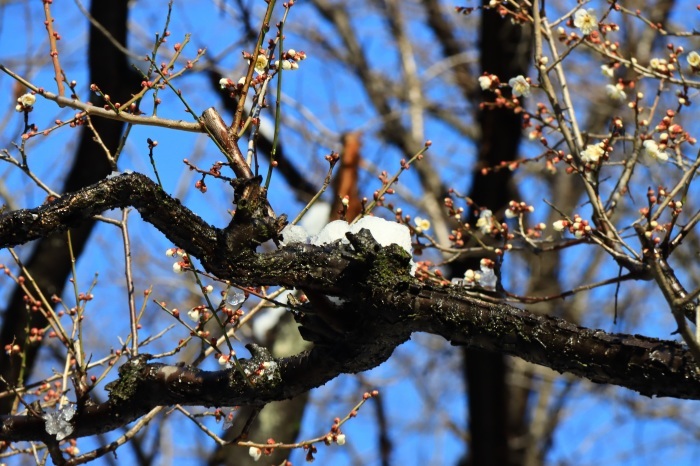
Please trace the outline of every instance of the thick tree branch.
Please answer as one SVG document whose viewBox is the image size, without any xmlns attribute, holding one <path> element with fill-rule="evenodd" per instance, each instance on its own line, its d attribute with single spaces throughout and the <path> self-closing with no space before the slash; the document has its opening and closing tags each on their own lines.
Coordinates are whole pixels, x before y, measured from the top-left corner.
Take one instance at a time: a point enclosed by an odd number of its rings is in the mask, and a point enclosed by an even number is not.
<svg viewBox="0 0 700 466">
<path fill-rule="evenodd" d="M 251 387 L 234 371 L 207 372 L 191 367 L 148 363 L 145 355 L 123 364 L 118 380 L 109 385 L 110 399 L 103 404 L 82 406 L 74 420 L 76 437 L 108 431 L 139 418 L 156 406 L 176 404 L 214 406 L 258 405 L 288 398 L 325 383 L 341 374 L 363 371 L 378 366 L 415 331 L 428 332 L 446 337 L 451 343 L 514 355 L 526 360 L 597 382 L 619 385 L 649 396 L 700 399 L 700 377 L 690 353 L 679 343 L 636 336 L 609 334 L 603 331 L 583 328 L 554 317 L 539 316 L 506 304 L 485 301 L 454 287 L 436 287 L 410 278 L 407 254 L 396 246 L 381 248 L 366 230 L 349 236 L 350 245 L 293 245 L 268 253 L 255 253 L 250 237 L 270 235 L 269 225 L 234 220 L 226 229 L 213 228 L 141 174 L 124 174 L 99 183 L 35 209 L 15 211 L 0 217 L 0 247 L 20 244 L 81 222 L 109 208 L 132 206 L 178 246 L 197 256 L 208 271 L 242 285 L 281 285 L 316 290 L 343 298 L 346 302 L 331 310 L 335 315 L 319 315 L 317 309 L 307 305 L 293 310 L 304 335 L 316 343 L 314 349 L 289 358 L 275 359 L 258 347 L 251 347 L 252 359 L 243 362 L 255 385 Z M 0 440 L 48 440 L 43 419 L 30 416 L 1 416 Z"/>
</svg>

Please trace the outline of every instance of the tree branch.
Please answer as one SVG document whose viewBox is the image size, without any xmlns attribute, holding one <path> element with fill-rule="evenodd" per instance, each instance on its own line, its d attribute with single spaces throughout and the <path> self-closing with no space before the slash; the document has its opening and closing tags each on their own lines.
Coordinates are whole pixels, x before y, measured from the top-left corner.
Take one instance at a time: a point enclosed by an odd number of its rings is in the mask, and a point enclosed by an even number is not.
<svg viewBox="0 0 700 466">
<path fill-rule="evenodd" d="M 274 231 L 254 217 L 250 224 L 235 218 L 226 229 L 218 229 L 207 224 L 141 174 L 125 174 L 103 181 L 36 209 L 15 211 L 0 217 L 0 247 L 23 243 L 79 223 L 106 209 L 134 206 L 144 219 L 163 232 L 174 243 L 200 259 L 207 270 L 240 285 L 278 285 L 316 290 L 345 299 L 326 316 L 308 304 L 293 309 L 303 335 L 316 343 L 314 349 L 289 358 L 274 359 L 262 348 L 251 346 L 252 359 L 242 361 L 254 385 L 250 387 L 235 370 L 208 372 L 192 367 L 148 363 L 146 354 L 130 360 L 121 367 L 118 380 L 109 385 L 110 397 L 106 403 L 82 406 L 73 420 L 76 438 L 112 430 L 142 416 L 156 406 L 173 404 L 215 406 L 259 405 L 288 398 L 321 385 L 343 373 L 355 373 L 375 367 L 389 358 L 395 348 L 417 331 L 439 334 L 455 345 L 473 347 L 515 355 L 526 360 L 594 381 L 622 386 L 648 396 L 700 399 L 700 379 L 689 351 L 679 343 L 583 328 L 554 317 L 539 316 L 506 304 L 484 301 L 455 287 L 438 287 L 416 280 L 409 275 L 409 256 L 397 246 L 380 247 L 367 230 L 348 236 L 350 243 L 319 246 L 296 244 L 268 253 L 255 253 L 249 235 L 270 236 Z M 0 440 L 49 440 L 42 418 L 30 416 L 1 416 Z"/>
</svg>

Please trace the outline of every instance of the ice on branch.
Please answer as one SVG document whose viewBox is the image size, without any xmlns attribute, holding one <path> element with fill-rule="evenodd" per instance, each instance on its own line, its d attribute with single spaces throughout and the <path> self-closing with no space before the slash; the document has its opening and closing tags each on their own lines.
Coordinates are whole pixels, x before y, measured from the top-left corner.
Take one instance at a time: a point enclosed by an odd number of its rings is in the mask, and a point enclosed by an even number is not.
<svg viewBox="0 0 700 466">
<path fill-rule="evenodd" d="M 331 243 L 337 240 L 341 240 L 342 243 L 349 243 L 349 242 L 345 234 L 349 232 L 349 226 L 347 222 L 342 220 L 336 220 L 327 224 L 311 241 L 312 244 L 317 245 L 322 245 Z"/>
<path fill-rule="evenodd" d="M 385 247 L 394 243 L 412 255 L 411 233 L 407 226 L 377 217 L 366 216 L 350 226 L 345 220 L 335 220 L 325 225 L 317 235 L 310 237 L 303 227 L 287 225 L 281 232 L 283 246 L 295 243 L 310 244 L 318 246 L 329 244 L 339 240 L 342 244 L 349 244 L 347 233 L 357 234 L 363 229 L 368 229 L 376 242 Z M 431 228 L 428 220 L 416 218 L 417 229 L 422 227 L 423 231 Z M 416 268 L 415 263 L 411 259 L 412 273 L 414 273 Z"/>
<path fill-rule="evenodd" d="M 303 227 L 296 225 L 289 224 L 282 230 L 281 234 L 282 240 L 279 242 L 284 246 L 288 244 L 299 243 L 305 244 L 309 243 L 310 238 L 307 232 Z"/>
<path fill-rule="evenodd" d="M 42 416 L 45 421 L 45 431 L 51 435 L 55 435 L 57 441 L 61 441 L 73 433 L 74 428 L 70 422 L 76 412 L 76 408 L 72 405 L 69 404 L 53 412 L 47 413 Z"/>
<path fill-rule="evenodd" d="M 344 243 L 348 243 L 346 233 L 358 234 L 362 229 L 368 229 L 376 241 L 382 246 L 388 246 L 391 244 L 396 244 L 411 254 L 412 250 L 410 230 L 404 225 L 377 217 L 372 217 L 368 216 L 361 219 L 352 225 L 349 225 L 346 221 L 338 220 L 328 223 L 317 236 L 312 239 L 311 244 L 318 245 L 328 244 L 338 240 Z"/>
</svg>

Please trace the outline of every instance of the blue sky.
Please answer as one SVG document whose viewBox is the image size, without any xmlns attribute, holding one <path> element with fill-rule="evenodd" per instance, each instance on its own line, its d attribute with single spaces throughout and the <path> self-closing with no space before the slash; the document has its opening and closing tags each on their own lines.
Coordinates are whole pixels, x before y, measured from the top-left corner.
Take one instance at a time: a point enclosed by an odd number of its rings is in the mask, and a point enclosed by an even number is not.
<svg viewBox="0 0 700 466">
<path fill-rule="evenodd" d="M 691 423 L 697 403 L 641 399 L 624 390 L 575 382 L 549 457 L 551 464 L 654 464 L 671 459 L 678 464 L 692 464 L 697 455 L 692 429 L 684 429 L 684 422 Z M 463 443 L 451 425 L 464 430 L 466 415 L 458 352 L 440 339 L 416 334 L 412 340 L 397 349 L 391 361 L 361 376 L 370 385 L 379 389 L 393 426 L 394 460 L 396 464 L 453 464 L 464 452 Z M 333 133 L 366 128 L 364 155 L 376 165 L 392 173 L 398 166 L 399 154 L 373 137 L 373 114 L 362 89 L 347 71 L 330 63 L 322 51 L 310 49 L 302 33 L 308 24 L 318 25 L 319 34 L 328 33 L 309 8 L 301 1 L 291 14 L 285 46 L 307 51 L 309 57 L 297 72 L 284 74 L 284 93 L 313 111 L 321 123 Z M 191 188 L 196 178 L 180 162 L 186 157 L 204 167 L 223 157 L 203 135 L 183 134 L 161 128 L 133 128 L 119 169 L 153 174 L 147 156 L 146 137 L 159 141 L 154 157 L 166 191 L 177 194 L 184 203 L 210 222 L 221 227 L 231 206 L 230 191 L 211 181 L 206 196 Z M 79 284 L 84 290 L 99 271 L 96 299 L 88 308 L 90 339 L 97 359 L 128 334 L 123 285 L 122 248 L 113 226 L 100 224 L 78 265 Z M 0 61 L 37 84 L 54 91 L 53 75 L 46 63 L 48 49 L 39 3 L 18 2 L 0 7 Z M 191 59 L 198 47 L 207 46 L 208 54 L 236 81 L 246 65 L 240 57 L 240 47 L 229 49 L 241 30 L 210 1 L 176 1 L 171 24 L 170 46 L 192 32 L 192 42 L 183 55 Z M 154 298 L 179 307 L 193 296 L 191 279 L 173 275 L 164 251 L 171 245 L 133 213 L 130 218 L 135 256 L 154 259 L 145 261 L 136 276 L 137 291 L 154 285 Z M 314 391 L 300 437 L 313 437 L 327 430 L 335 416 L 343 416 L 360 398 L 364 389 L 355 376 L 345 375 Z M 55 2 L 52 9 L 61 36 L 61 60 L 69 79 L 77 80 L 82 98 L 87 99 L 85 60 L 87 22 L 72 2 Z M 282 140 L 299 168 L 320 186 L 326 167 L 323 158 L 338 142 L 318 137 L 318 129 L 289 106 L 283 111 L 305 130 L 283 129 Z M 374 407 L 366 403 L 359 416 L 343 427 L 348 439 L 347 447 L 319 447 L 318 461 L 322 464 L 368 464 L 377 464 Z M 47 138 L 37 137 L 28 143 L 30 165 L 53 189 L 58 189 L 75 147 L 77 131 L 61 130 Z M 201 464 L 200 448 L 208 449 L 209 440 L 179 414 L 172 414 L 163 437 L 180 464 Z M 150 50 L 154 33 L 161 30 L 167 2 L 135 2 L 131 17 L 130 49 L 140 56 Z M 357 25 L 370 56 L 390 76 L 397 74 L 395 56 L 385 51 L 387 38 L 381 23 L 370 9 Z M 475 148 L 442 125 L 431 121 L 425 131 L 432 141 L 435 167 L 447 167 L 452 152 L 471 160 Z M 0 74 L 0 102 L 6 111 L 0 114 L 0 147 L 11 151 L 23 128 L 20 114 L 14 112 L 13 81 Z M 670 317 L 662 313 L 648 313 L 640 324 L 635 318 L 617 325 L 598 315 L 586 323 L 612 331 L 637 331 L 669 339 Z M 40 204 L 45 196 L 8 164 L 0 165 L 0 178 L 23 208 Z M 220 102 L 202 74 L 190 73 L 178 83 L 191 106 L 199 112 Z M 30 118 L 43 130 L 57 118 L 66 119 L 75 112 L 39 99 Z M 293 217 L 302 206 L 290 198 L 279 176 L 273 179 L 272 207 Z M 190 120 L 170 91 L 165 91 L 160 116 Z M 155 332 L 173 321 L 154 305 L 148 305 L 146 332 Z M 465 191 L 465 165 L 444 169 L 446 180 L 461 184 L 458 189 Z M 610 303 L 614 289 L 607 287 L 590 294 L 590 305 Z M 535 181 L 524 184 L 524 197 L 538 204 L 542 196 Z M 420 196 L 413 171 L 401 178 L 402 187 Z M 368 195 L 380 185 L 373 175 L 363 174 L 362 185 Z M 675 408 L 677 423 L 655 417 Z M 87 439 L 78 442 L 82 452 L 94 447 L 94 441 Z M 126 446 L 118 450 L 120 461 L 128 461 L 130 450 Z M 0 295 L 5 297 L 11 288 L 8 281 L 0 281 Z M 638 416 L 630 408 L 639 403 L 649 416 Z M 648 307 L 664 307 L 653 294 Z M 566 381 L 559 378 L 553 391 L 564 390 Z M 303 463 L 302 453 L 295 453 L 293 464 Z M 517 288 L 517 273 L 506 278 Z M 417 27 L 416 37 L 427 37 L 426 32 Z M 655 174 L 643 171 L 638 176 L 654 178 Z M 176 328 L 172 333 L 182 337 L 183 328 Z M 425 403 L 431 393 L 437 397 L 432 403 Z M 581 261 L 574 251 L 568 260 Z M 164 453 L 160 464 L 167 464 L 168 456 Z M 167 347 L 166 342 L 157 342 L 156 348 Z M 7 255 L 0 254 L 0 261 L 7 263 Z M 17 249 L 25 255 L 30 246 Z"/>
</svg>

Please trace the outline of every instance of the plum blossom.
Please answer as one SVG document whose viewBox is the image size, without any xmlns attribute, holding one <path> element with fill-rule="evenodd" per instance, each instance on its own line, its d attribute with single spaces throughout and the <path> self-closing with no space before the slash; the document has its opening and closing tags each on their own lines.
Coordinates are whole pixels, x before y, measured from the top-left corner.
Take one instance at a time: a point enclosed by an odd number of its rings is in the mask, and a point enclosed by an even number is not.
<svg viewBox="0 0 700 466">
<path fill-rule="evenodd" d="M 419 217 L 416 217 L 414 220 L 415 225 L 415 230 L 417 233 L 421 233 L 425 231 L 430 229 L 431 225 L 430 220 Z"/>
<path fill-rule="evenodd" d="M 607 65 L 603 64 L 605 65 L 601 65 L 601 71 L 604 76 L 612 78 L 614 77 L 614 67 Z"/>
<path fill-rule="evenodd" d="M 667 161 L 669 157 L 668 153 L 664 150 L 660 149 L 657 143 L 654 140 L 650 139 L 643 142 L 643 154 L 645 160 L 660 163 Z"/>
<path fill-rule="evenodd" d="M 493 81 L 489 75 L 479 76 L 478 81 L 481 88 L 481 89 L 485 91 L 490 89 L 493 83 Z"/>
<path fill-rule="evenodd" d="M 583 162 L 589 164 L 595 164 L 599 163 L 601 157 L 605 154 L 604 143 L 601 143 L 593 145 L 589 145 L 582 151 L 580 155 Z"/>
<path fill-rule="evenodd" d="M 261 449 L 257 447 L 250 447 L 249 450 L 249 456 L 254 459 L 253 460 L 257 462 L 261 457 L 262 453 Z"/>
<path fill-rule="evenodd" d="M 555 231 L 559 231 L 560 232 L 566 230 L 564 229 L 568 227 L 568 221 L 564 220 L 558 220 L 553 223 L 553 227 Z"/>
<path fill-rule="evenodd" d="M 480 212 L 480 216 L 476 223 L 476 227 L 480 229 L 482 233 L 486 235 L 491 234 L 492 228 L 493 214 L 491 210 L 485 209 Z"/>
<path fill-rule="evenodd" d="M 614 101 L 620 102 L 625 101 L 627 97 L 624 91 L 624 86 L 619 83 L 617 84 L 610 84 L 606 85 L 606 92 L 609 98 Z"/>
<path fill-rule="evenodd" d="M 199 322 L 200 318 L 200 312 L 196 307 L 194 308 L 193 308 L 187 313 L 190 319 L 191 320 L 196 323 L 197 322 Z"/>
<path fill-rule="evenodd" d="M 584 35 L 588 35 L 592 33 L 598 26 L 598 20 L 593 9 L 578 9 L 574 14 L 574 26 L 580 29 Z"/>
<path fill-rule="evenodd" d="M 259 74 L 264 74 L 268 65 L 269 61 L 267 57 L 263 54 L 258 54 L 258 55 L 255 62 L 255 71 Z"/>
<path fill-rule="evenodd" d="M 524 96 L 525 97 L 529 97 L 531 93 L 530 85 L 524 76 L 519 75 L 509 80 L 508 84 L 513 90 L 513 95 L 516 97 Z"/>
<path fill-rule="evenodd" d="M 688 63 L 693 70 L 700 69 L 700 54 L 699 54 L 695 51 L 691 51 L 688 55 L 686 59 Z"/>
<path fill-rule="evenodd" d="M 30 109 L 36 101 L 36 96 L 30 93 L 25 93 L 17 99 L 18 105 L 14 108 L 19 112 Z"/>
</svg>

